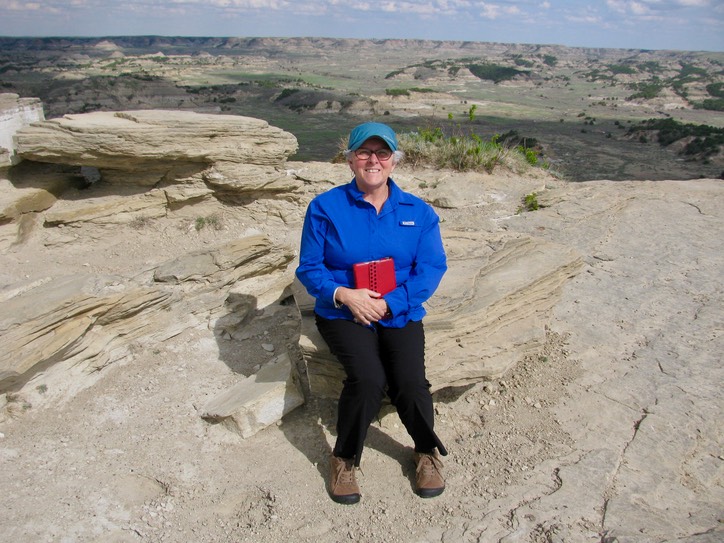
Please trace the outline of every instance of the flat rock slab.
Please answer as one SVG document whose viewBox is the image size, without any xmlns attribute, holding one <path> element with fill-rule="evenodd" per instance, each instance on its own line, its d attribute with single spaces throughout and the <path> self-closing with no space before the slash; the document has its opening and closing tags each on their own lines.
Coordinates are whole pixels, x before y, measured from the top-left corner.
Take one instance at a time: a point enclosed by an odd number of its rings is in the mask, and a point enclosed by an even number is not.
<svg viewBox="0 0 724 543">
<path fill-rule="evenodd" d="M 101 112 L 67 115 L 63 117 L 34 123 L 19 130 L 15 136 L 18 156 L 24 160 L 98 168 L 100 178 L 109 183 L 119 185 L 153 186 L 199 182 L 205 176 L 223 192 L 258 190 L 281 192 L 296 187 L 292 179 L 279 172 L 287 158 L 297 150 L 298 144 L 294 136 L 261 120 L 243 116 L 203 114 L 185 111 L 139 110 L 140 111 Z"/>
<path fill-rule="evenodd" d="M 16 136 L 18 155 L 23 158 L 43 162 L 80 165 L 134 171 L 162 161 L 174 161 L 209 164 L 219 161 L 253 164 L 275 164 L 296 151 L 297 143 L 294 136 L 261 120 L 242 116 L 201 114 L 187 111 L 139 110 L 140 111 L 99 112 L 66 115 L 60 118 L 37 122 L 19 130 Z"/>
<path fill-rule="evenodd" d="M 554 467 L 539 466 L 542 481 L 557 481 L 554 489 L 527 490 L 525 501 L 502 513 L 499 524 L 516 527 L 504 541 L 525 541 L 542 526 L 567 526 L 566 541 L 603 540 L 624 542 L 685 541 L 706 543 L 724 540 L 721 519 L 724 501 L 722 398 L 724 335 L 724 293 L 721 288 L 724 265 L 724 184 L 716 180 L 693 180 L 681 182 L 597 182 L 575 183 L 540 195 L 547 208 L 512 220 L 509 228 L 528 233 L 537 232 L 555 242 L 578 248 L 586 259 L 586 270 L 568 283 L 550 321 L 553 328 L 567 333 L 570 356 L 581 364 L 582 376 L 557 403 L 554 416 L 573 441 L 570 447 L 561 448 Z"/>
<path fill-rule="evenodd" d="M 256 374 L 247 378 L 208 402 L 201 411 L 201 417 L 208 420 L 221 423 L 231 430 L 245 438 L 251 436 L 270 425 L 274 424 L 286 414 L 304 403 L 299 377 L 287 353 L 285 353 L 268 362 Z"/>
</svg>

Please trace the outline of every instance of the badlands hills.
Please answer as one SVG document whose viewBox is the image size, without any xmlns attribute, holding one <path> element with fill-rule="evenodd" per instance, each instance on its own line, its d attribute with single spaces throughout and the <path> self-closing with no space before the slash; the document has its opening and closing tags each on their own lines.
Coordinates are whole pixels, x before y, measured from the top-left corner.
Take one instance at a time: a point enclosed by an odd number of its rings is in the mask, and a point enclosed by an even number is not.
<svg viewBox="0 0 724 543">
<path fill-rule="evenodd" d="M 383 118 L 399 130 L 440 127 L 450 134 L 475 133 L 484 139 L 513 131 L 537 144 L 553 170 L 571 180 L 689 179 L 720 176 L 724 168 L 719 143 L 706 156 L 683 149 L 696 136 L 684 134 L 660 143 L 656 127 L 637 128 L 650 118 L 711 127 L 720 141 L 724 120 L 721 110 L 724 53 L 576 48 L 546 45 L 410 40 L 367 40 L 308 38 L 200 38 L 144 36 L 95 38 L 0 38 L 0 79 L 3 91 L 42 99 L 48 119 L 68 113 L 146 109 L 175 109 L 244 115 L 263 119 L 294 134 L 299 139 L 299 160 L 327 160 L 336 154 L 339 137 L 361 118 Z"/>
</svg>

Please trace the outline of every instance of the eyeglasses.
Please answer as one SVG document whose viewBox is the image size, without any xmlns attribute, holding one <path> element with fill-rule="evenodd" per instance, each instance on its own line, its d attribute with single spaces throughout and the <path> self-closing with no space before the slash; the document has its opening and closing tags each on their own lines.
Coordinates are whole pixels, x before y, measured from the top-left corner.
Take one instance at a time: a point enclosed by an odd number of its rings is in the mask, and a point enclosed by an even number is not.
<svg viewBox="0 0 724 543">
<path fill-rule="evenodd" d="M 391 150 L 383 148 L 375 151 L 369 149 L 361 148 L 354 151 L 355 156 L 359 159 L 368 160 L 374 153 L 379 161 L 385 161 L 389 159 L 394 154 Z"/>
</svg>

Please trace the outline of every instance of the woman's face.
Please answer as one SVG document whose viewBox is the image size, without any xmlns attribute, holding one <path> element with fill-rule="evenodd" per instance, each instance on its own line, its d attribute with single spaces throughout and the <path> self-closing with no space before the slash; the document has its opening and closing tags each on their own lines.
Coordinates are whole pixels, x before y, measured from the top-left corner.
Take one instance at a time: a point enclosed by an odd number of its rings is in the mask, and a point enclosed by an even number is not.
<svg viewBox="0 0 724 543">
<path fill-rule="evenodd" d="M 348 161 L 351 169 L 355 176 L 358 188 L 365 193 L 373 192 L 374 190 L 386 185 L 387 180 L 394 169 L 395 165 L 392 156 L 383 161 L 378 158 L 376 154 L 373 153 L 366 159 L 357 158 L 353 151 L 351 158 Z M 389 151 L 389 147 L 381 140 L 376 138 L 371 138 L 364 142 L 357 151 L 365 149 L 371 151 L 376 151 L 382 149 Z"/>
</svg>

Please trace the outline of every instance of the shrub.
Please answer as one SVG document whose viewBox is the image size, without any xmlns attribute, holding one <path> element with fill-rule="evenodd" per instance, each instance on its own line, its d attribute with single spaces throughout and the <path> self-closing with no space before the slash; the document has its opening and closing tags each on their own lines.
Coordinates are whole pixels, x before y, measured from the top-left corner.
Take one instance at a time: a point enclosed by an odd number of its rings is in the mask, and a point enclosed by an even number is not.
<svg viewBox="0 0 724 543">
<path fill-rule="evenodd" d="M 635 92 L 626 99 L 652 99 L 659 95 L 664 86 L 662 82 L 658 80 L 652 80 L 654 81 L 633 84 L 629 87 L 638 92 Z"/>
<path fill-rule="evenodd" d="M 195 221 L 195 227 L 196 231 L 199 231 L 208 226 L 208 227 L 212 228 L 217 231 L 222 229 L 222 222 L 219 216 L 215 215 L 211 215 L 207 217 L 197 217 Z"/>
<path fill-rule="evenodd" d="M 396 76 L 404 73 L 404 71 L 403 69 L 399 69 L 391 72 L 386 75 L 385 74 L 385 79 L 390 79 Z"/>
<path fill-rule="evenodd" d="M 696 77 L 700 76 L 703 77 L 707 77 L 708 73 L 705 69 L 694 65 L 686 63 L 682 63 L 682 67 L 679 73 L 678 78 L 689 78 L 693 76 Z"/>
<path fill-rule="evenodd" d="M 537 193 L 534 192 L 527 195 L 523 198 L 523 202 L 526 210 L 531 211 L 538 210 L 540 206 L 537 199 Z"/>
<path fill-rule="evenodd" d="M 313 109 L 317 107 L 321 104 L 325 104 L 330 101 L 334 101 L 339 98 L 335 94 L 325 91 L 304 89 L 292 88 L 284 88 L 274 101 L 278 104 L 298 113 L 304 111 Z"/>
<path fill-rule="evenodd" d="M 399 134 L 400 146 L 405 151 L 406 161 L 414 166 L 426 164 L 441 168 L 448 168 L 460 171 L 485 171 L 491 174 L 497 166 L 502 165 L 514 170 L 520 167 L 538 164 L 538 152 L 519 144 L 513 145 L 496 134 L 487 141 L 475 134 L 466 135 L 446 136 L 440 127 L 418 129 L 417 132 Z"/>
<path fill-rule="evenodd" d="M 469 64 L 467 67 L 471 73 L 480 79 L 486 80 L 490 80 L 496 83 L 514 78 L 515 76 L 528 73 L 511 67 L 492 64 Z"/>
<path fill-rule="evenodd" d="M 718 98 L 724 98 L 724 83 L 719 82 L 717 83 L 712 83 L 707 85 L 706 88 L 707 92 L 713 97 Z"/>
<path fill-rule="evenodd" d="M 711 99 L 707 99 L 703 100 L 700 106 L 695 106 L 698 108 L 713 111 L 724 111 L 724 98 L 713 98 Z"/>
<path fill-rule="evenodd" d="M 538 165 L 538 153 L 533 149 L 522 146 L 517 146 L 516 149 L 519 152 L 524 156 L 526 162 L 532 166 Z"/>
<path fill-rule="evenodd" d="M 637 73 L 636 69 L 629 65 L 623 64 L 613 64 L 608 66 L 608 68 L 612 73 L 617 75 L 620 74 L 631 75 Z"/>
<path fill-rule="evenodd" d="M 531 61 L 520 57 L 516 57 L 513 62 L 518 66 L 526 67 L 527 68 L 531 68 L 534 66 L 534 62 Z"/>
<path fill-rule="evenodd" d="M 685 124 L 670 118 L 664 119 L 650 119 L 629 128 L 627 134 L 631 135 L 639 131 L 656 133 L 658 141 L 661 146 L 666 146 L 685 138 L 691 138 L 690 142 L 685 146 L 681 153 L 685 155 L 699 155 L 704 158 L 718 153 L 724 143 L 724 129 L 707 125 Z M 647 140 L 646 136 L 642 134 L 639 139 L 644 144 Z"/>
<path fill-rule="evenodd" d="M 522 199 L 520 207 L 517 210 L 517 214 L 524 212 L 536 211 L 542 207 L 539 203 L 537 197 L 537 193 L 533 192 L 524 196 Z"/>
<path fill-rule="evenodd" d="M 275 100 L 275 102 L 279 102 L 301 91 L 297 88 L 284 88 Z"/>
</svg>

